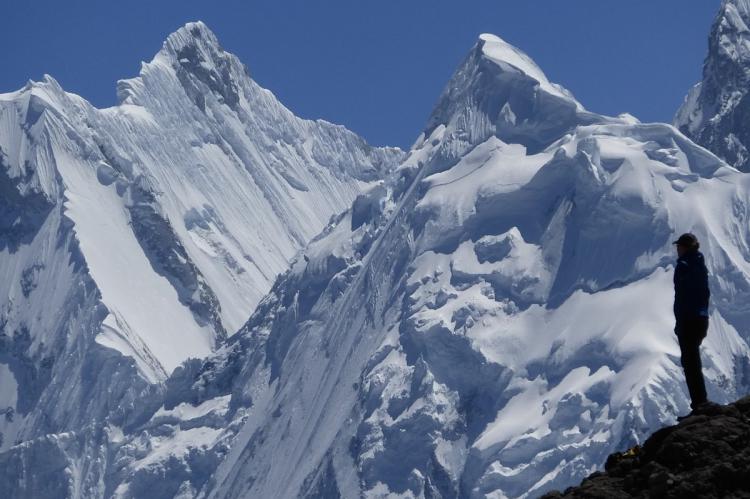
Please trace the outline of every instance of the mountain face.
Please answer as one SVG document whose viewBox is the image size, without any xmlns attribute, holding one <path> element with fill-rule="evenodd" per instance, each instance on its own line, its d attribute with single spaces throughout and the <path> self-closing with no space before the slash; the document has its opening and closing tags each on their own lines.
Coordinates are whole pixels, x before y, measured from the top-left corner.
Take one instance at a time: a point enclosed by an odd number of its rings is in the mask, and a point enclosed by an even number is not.
<svg viewBox="0 0 750 499">
<path fill-rule="evenodd" d="M 750 2 L 746 0 L 723 0 L 720 11 L 714 22 L 709 39 L 709 50 L 703 69 L 703 80 L 691 89 L 682 106 L 675 117 L 674 124 L 689 137 L 710 150 L 733 166 L 744 172 L 750 171 L 750 155 L 747 150 L 750 145 L 750 98 L 748 94 L 750 87 Z"/>
<path fill-rule="evenodd" d="M 450 497 L 532 497 L 576 483 L 598 468 L 610 453 L 641 443 L 651 432 L 689 410 L 671 314 L 674 235 L 690 230 L 700 238 L 712 279 L 711 327 L 703 350 L 709 397 L 718 402 L 735 399 L 750 388 L 750 270 L 748 178 L 667 124 L 642 124 L 631 116 L 607 117 L 586 110 L 567 90 L 551 82 L 527 55 L 497 37 L 484 34 L 448 83 L 422 133 L 403 162 L 355 195 L 349 209 L 331 219 L 276 281 L 238 333 L 223 339 L 208 357 L 184 361 L 164 380 L 136 385 L 117 350 L 101 348 L 81 362 L 81 376 L 93 381 L 79 400 L 95 400 L 97 409 L 75 426 L 58 424 L 0 454 L 0 490 L 13 497 L 223 498 Z M 41 233 L 50 238 L 37 252 L 68 250 L 66 264 L 27 272 L 26 282 L 78 282 L 76 275 L 90 276 L 84 284 L 71 285 L 69 295 L 45 290 L 63 304 L 54 311 L 79 310 L 64 304 L 103 301 L 82 237 L 59 238 L 83 217 L 72 194 L 56 209 L 32 176 L 9 206 L 34 207 L 9 213 L 18 249 Z M 196 76 L 199 92 L 182 91 L 191 110 L 213 116 L 214 106 L 231 107 L 235 94 L 217 62 L 215 76 Z M 15 349 L 4 347 L 17 366 L 15 380 L 44 379 L 46 358 L 13 357 Z M 140 79 L 120 85 L 124 106 L 144 106 Z M 180 55 L 176 64 L 200 75 L 204 66 Z M 63 229 L 33 230 L 55 212 Z M 368 149 L 370 161 L 399 153 Z M 60 272 L 57 278 L 34 281 L 35 272 Z M 318 189 L 294 169 L 293 178 L 308 185 L 310 196 Z M 133 197 L 135 206 L 154 205 L 146 195 Z M 103 322 L 110 312 L 106 301 L 96 308 Z M 211 291 L 207 270 L 190 256 Z M 163 198 L 173 187 L 171 178 L 160 184 Z M 176 257 L 162 265 L 169 270 L 184 260 Z M 83 331 L 85 324 L 66 319 L 68 326 Z"/>
<path fill-rule="evenodd" d="M 528 56 L 494 36 L 484 35 L 448 84 L 426 128 L 406 159 L 384 184 L 358 197 L 351 209 L 332 223 L 274 286 L 241 332 L 213 359 L 186 376 L 191 390 L 181 399 L 206 404 L 220 396 L 249 409 L 231 449 L 211 478 L 198 489 L 204 497 L 533 497 L 578 481 L 599 467 L 609 453 L 641 442 L 650 432 L 689 410 L 671 313 L 674 234 L 690 230 L 699 236 L 706 254 L 714 300 L 704 357 L 710 397 L 722 402 L 748 391 L 750 320 L 746 306 L 750 272 L 748 240 L 748 178 L 665 124 L 642 124 L 630 116 L 611 118 L 588 112 L 566 91 L 550 82 Z M 217 382 L 228 388 L 204 395 Z"/>
<path fill-rule="evenodd" d="M 720 402 L 736 398 L 750 386 L 750 311 L 745 307 L 750 293 L 748 178 L 666 124 L 640 124 L 633 116 L 607 117 L 587 111 L 568 91 L 550 82 L 528 56 L 495 36 L 483 35 L 449 82 L 421 136 L 398 167 L 355 198 L 349 209 L 331 220 L 276 282 L 238 333 L 222 341 L 214 354 L 182 363 L 165 382 L 147 386 L 129 398 L 113 398 L 89 424 L 23 442 L 0 455 L 0 488 L 15 497 L 224 498 L 255 497 L 532 497 L 576 483 L 598 468 L 609 454 L 641 442 L 651 432 L 689 410 L 671 314 L 674 235 L 691 229 L 700 238 L 711 274 L 713 304 L 704 360 L 710 398 Z M 34 212 L 20 222 L 33 226 Z"/>
<path fill-rule="evenodd" d="M 403 157 L 399 149 L 375 148 L 339 125 L 299 119 L 251 79 L 237 58 L 223 50 L 204 23 L 190 23 L 170 36 L 152 62 L 144 63 L 139 77 L 118 83 L 119 105 L 98 110 L 81 98 L 63 91 L 51 77 L 0 97 L 0 294 L 4 297 L 0 310 L 0 451 L 47 434 L 62 435 L 103 420 L 130 421 L 148 395 L 162 392 L 162 382 L 186 359 L 204 357 L 241 326 L 295 253 L 361 192 L 381 179 Z"/>
</svg>

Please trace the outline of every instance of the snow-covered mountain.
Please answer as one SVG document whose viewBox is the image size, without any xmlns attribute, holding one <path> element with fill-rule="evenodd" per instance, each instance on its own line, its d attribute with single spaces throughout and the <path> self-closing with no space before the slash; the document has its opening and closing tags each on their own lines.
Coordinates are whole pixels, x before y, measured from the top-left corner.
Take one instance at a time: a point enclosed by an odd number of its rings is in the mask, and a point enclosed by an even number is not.
<svg viewBox="0 0 750 499">
<path fill-rule="evenodd" d="M 139 77 L 118 82 L 119 105 L 98 110 L 78 96 L 64 92 L 51 76 L 0 97 L 0 332 L 0 452 L 28 439 L 69 431 L 133 409 L 144 393 L 161 390 L 158 385 L 185 359 L 208 356 L 220 340 L 238 330 L 280 273 L 287 269 L 291 258 L 361 191 L 374 184 L 399 162 L 404 153 L 397 149 L 372 147 L 342 126 L 297 118 L 269 92 L 256 84 L 236 57 L 224 51 L 211 31 L 201 22 L 187 24 L 169 37 L 151 62 L 143 64 Z"/>
<path fill-rule="evenodd" d="M 700 237 L 710 271 L 713 302 L 704 358 L 710 397 L 724 403 L 750 389 L 750 312 L 749 179 L 668 124 L 643 124 L 631 116 L 607 117 L 586 110 L 567 90 L 551 82 L 527 55 L 497 37 L 483 34 L 448 84 L 424 130 L 401 165 L 356 197 L 348 210 L 332 219 L 276 282 L 238 333 L 222 341 L 213 355 L 185 362 L 163 383 L 133 387 L 112 395 L 95 382 L 86 397 L 107 401 L 87 424 L 56 429 L 0 453 L 0 489 L 15 497 L 223 498 L 478 497 L 531 497 L 576 483 L 602 465 L 608 453 L 629 447 L 688 409 L 671 314 L 674 235 L 691 229 Z M 114 355 L 86 364 L 86 377 L 115 364 Z M 17 223 L 31 228 L 44 204 Z"/>
<path fill-rule="evenodd" d="M 750 171 L 750 124 L 750 30 L 750 0 L 723 0 L 720 10 L 714 22 L 709 39 L 709 49 L 703 69 L 703 80 L 691 89 L 674 119 L 675 126 L 688 136 L 743 172 Z"/>
<path fill-rule="evenodd" d="M 667 124 L 642 124 L 630 116 L 611 118 L 588 112 L 564 89 L 550 82 L 527 55 L 496 37 L 484 34 L 447 86 L 425 130 L 402 165 L 385 184 L 362 196 L 311 245 L 261 304 L 247 325 L 207 367 L 195 367 L 189 399 L 204 404 L 205 383 L 235 381 L 220 394 L 250 409 L 232 448 L 202 492 L 209 497 L 530 497 L 577 482 L 599 466 L 610 452 L 632 445 L 688 408 L 671 313 L 674 235 L 691 229 L 701 237 L 711 272 L 714 303 L 705 360 L 710 396 L 719 402 L 735 398 L 750 385 L 750 311 L 746 306 L 750 284 L 748 179 Z"/>
<path fill-rule="evenodd" d="M 0 488 L 20 497 L 421 497 L 530 497 L 577 482 L 598 467 L 612 451 L 624 449 L 688 409 L 671 318 L 673 235 L 691 229 L 701 238 L 712 277 L 713 304 L 705 357 L 710 396 L 719 402 L 735 398 L 750 386 L 750 311 L 746 306 L 750 292 L 749 179 L 667 124 L 641 124 L 633 116 L 606 117 L 588 111 L 566 90 L 552 83 L 524 53 L 495 36 L 483 35 L 446 87 L 424 131 L 398 169 L 355 199 L 349 210 L 333 219 L 276 282 L 243 328 L 207 359 L 186 361 L 164 384 L 140 391 L 137 403 L 112 401 L 111 410 L 87 426 L 25 442 L 0 455 Z"/>
</svg>

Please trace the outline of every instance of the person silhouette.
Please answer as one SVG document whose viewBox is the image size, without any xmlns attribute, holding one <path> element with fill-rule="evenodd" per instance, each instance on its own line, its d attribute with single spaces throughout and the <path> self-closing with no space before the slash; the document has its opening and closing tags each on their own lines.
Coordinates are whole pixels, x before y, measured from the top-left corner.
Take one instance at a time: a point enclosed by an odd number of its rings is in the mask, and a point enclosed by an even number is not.
<svg viewBox="0 0 750 499">
<path fill-rule="evenodd" d="M 675 330 L 681 351 L 681 360 L 691 401 L 692 413 L 679 419 L 683 419 L 710 405 L 707 396 L 700 354 L 700 345 L 707 335 L 709 323 L 709 307 L 710 291 L 708 283 L 708 274 L 703 255 L 699 250 L 700 245 L 696 236 L 690 233 L 684 233 L 674 243 L 678 257 L 674 274 L 675 301 L 674 299 Z"/>
</svg>

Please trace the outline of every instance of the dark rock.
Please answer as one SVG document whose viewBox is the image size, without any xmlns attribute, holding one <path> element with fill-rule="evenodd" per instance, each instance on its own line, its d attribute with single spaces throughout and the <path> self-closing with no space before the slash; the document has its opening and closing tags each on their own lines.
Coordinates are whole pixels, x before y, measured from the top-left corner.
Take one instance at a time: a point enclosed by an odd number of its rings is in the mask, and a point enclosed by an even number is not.
<svg viewBox="0 0 750 499">
<path fill-rule="evenodd" d="M 640 447 L 609 455 L 603 472 L 596 472 L 584 480 L 580 486 L 569 488 L 564 492 L 553 491 L 544 495 L 543 499 L 564 498 L 602 498 L 637 497 L 682 498 L 691 497 L 710 498 L 715 497 L 750 498 L 750 397 L 746 397 L 728 406 L 714 405 L 707 407 L 676 425 L 658 430 Z"/>
</svg>

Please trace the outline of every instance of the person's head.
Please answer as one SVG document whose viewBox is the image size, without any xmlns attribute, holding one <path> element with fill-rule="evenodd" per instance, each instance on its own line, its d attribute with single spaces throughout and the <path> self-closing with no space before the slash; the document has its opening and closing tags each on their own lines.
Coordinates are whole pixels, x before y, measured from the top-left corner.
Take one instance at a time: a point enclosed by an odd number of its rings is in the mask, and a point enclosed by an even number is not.
<svg viewBox="0 0 750 499">
<path fill-rule="evenodd" d="M 691 233 L 682 234 L 676 241 L 672 242 L 675 246 L 679 258 L 680 257 L 691 251 L 698 250 L 700 246 L 699 242 L 696 236 Z"/>
</svg>

